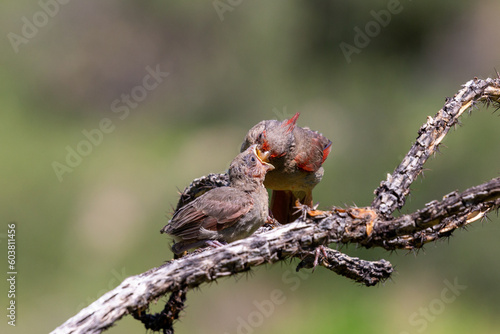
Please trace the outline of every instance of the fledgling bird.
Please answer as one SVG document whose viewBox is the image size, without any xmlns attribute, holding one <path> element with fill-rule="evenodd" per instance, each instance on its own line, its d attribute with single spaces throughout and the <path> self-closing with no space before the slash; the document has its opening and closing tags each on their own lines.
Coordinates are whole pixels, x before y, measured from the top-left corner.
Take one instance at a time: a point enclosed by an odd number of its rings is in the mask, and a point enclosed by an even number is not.
<svg viewBox="0 0 500 334">
<path fill-rule="evenodd" d="M 330 153 L 332 142 L 321 134 L 308 128 L 303 128 L 295 125 L 300 114 L 296 113 L 292 118 L 283 121 L 271 120 L 262 121 L 249 130 L 241 148 L 242 152 L 252 145 L 257 144 L 258 149 L 270 152 L 269 161 L 276 168 L 267 174 L 264 183 L 265 187 L 272 190 L 271 205 L 271 211 L 275 219 L 284 224 L 288 223 L 297 217 L 295 206 L 298 202 L 313 208 L 312 189 L 321 181 L 324 171 L 322 164 Z"/>
<path fill-rule="evenodd" d="M 228 171 L 229 179 L 229 186 L 214 188 L 177 210 L 167 225 L 162 228 L 161 233 L 167 233 L 174 237 L 175 243 L 172 247 L 172 251 L 177 255 L 189 249 L 207 245 L 218 246 L 222 242 L 229 243 L 246 237 L 252 234 L 268 220 L 269 213 L 268 204 L 268 194 L 263 184 L 266 173 L 274 168 L 267 160 L 269 153 L 258 150 L 256 145 L 252 145 L 237 156 L 231 163 Z"/>
</svg>

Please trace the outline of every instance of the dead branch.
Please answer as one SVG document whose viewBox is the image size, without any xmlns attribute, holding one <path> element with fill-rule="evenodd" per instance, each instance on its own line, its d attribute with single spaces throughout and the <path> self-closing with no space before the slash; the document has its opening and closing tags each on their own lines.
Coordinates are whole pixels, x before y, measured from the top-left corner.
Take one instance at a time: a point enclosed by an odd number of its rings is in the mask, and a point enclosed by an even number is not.
<svg viewBox="0 0 500 334">
<path fill-rule="evenodd" d="M 391 215 L 396 209 L 401 209 L 405 203 L 406 198 L 410 191 L 410 186 L 422 170 L 423 166 L 429 157 L 434 154 L 451 127 L 457 124 L 459 118 L 467 109 L 471 108 L 479 102 L 485 102 L 488 107 L 492 103 L 496 103 L 498 107 L 500 95 L 499 79 L 492 79 L 480 80 L 476 78 L 463 85 L 464 88 L 455 94 L 453 98 L 447 98 L 444 106 L 434 117 L 428 116 L 427 121 L 420 129 L 416 141 L 401 163 L 392 174 L 388 175 L 386 181 L 382 181 L 380 185 L 375 191 L 376 197 L 372 203 L 371 207 L 378 211 L 383 215 L 387 217 Z"/>
<path fill-rule="evenodd" d="M 172 322 L 183 305 L 182 292 L 215 280 L 247 271 L 254 267 L 296 257 L 302 259 L 297 269 L 311 267 L 316 257 L 317 247 L 331 244 L 356 243 L 365 247 L 381 247 L 388 250 L 421 248 L 425 243 L 448 237 L 457 229 L 482 219 L 490 212 L 500 207 L 500 178 L 496 178 L 460 193 L 456 192 L 447 195 L 440 201 L 432 201 L 416 212 L 396 218 L 391 216 L 394 211 L 403 207 L 411 185 L 421 171 L 424 164 L 435 151 L 452 126 L 456 124 L 461 114 L 479 102 L 500 106 L 500 78 L 481 80 L 477 78 L 466 83 L 454 97 L 447 100 L 443 108 L 433 117 L 428 117 L 427 121 L 419 130 L 417 140 L 401 163 L 375 191 L 375 198 L 370 208 L 334 208 L 330 211 L 316 212 L 307 212 L 293 223 L 273 229 L 265 226 L 257 233 L 250 237 L 216 249 L 199 250 L 185 257 L 170 261 L 145 273 L 127 278 L 116 288 L 108 292 L 56 329 L 51 333 L 99 333 L 113 324 L 126 314 L 132 314 L 147 321 L 154 319 L 141 314 L 151 302 L 168 293 L 177 292 L 160 317 Z M 332 249 L 325 249 L 326 258 L 320 254 L 319 265 L 366 285 L 372 285 L 389 277 L 393 270 L 389 262 L 384 260 L 371 262 L 353 258 Z M 207 177 L 195 180 L 181 195 L 181 201 L 188 200 L 198 192 L 214 186 L 224 186 L 224 174 L 212 174 Z M 160 329 L 165 327 L 155 327 L 159 322 L 149 322 L 149 328 Z"/>
</svg>

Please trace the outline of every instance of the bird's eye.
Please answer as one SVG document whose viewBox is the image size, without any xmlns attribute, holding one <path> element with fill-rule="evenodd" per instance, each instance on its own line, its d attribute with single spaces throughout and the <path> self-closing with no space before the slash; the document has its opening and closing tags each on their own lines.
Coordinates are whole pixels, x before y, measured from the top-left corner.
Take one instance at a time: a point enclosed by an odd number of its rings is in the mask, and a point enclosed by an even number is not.
<svg viewBox="0 0 500 334">
<path fill-rule="evenodd" d="M 260 144 L 261 143 L 265 141 L 267 136 L 266 131 L 267 130 L 264 130 L 258 135 L 257 140 Z"/>
<path fill-rule="evenodd" d="M 256 160 L 254 156 L 251 157 L 251 162 L 255 162 Z"/>
</svg>

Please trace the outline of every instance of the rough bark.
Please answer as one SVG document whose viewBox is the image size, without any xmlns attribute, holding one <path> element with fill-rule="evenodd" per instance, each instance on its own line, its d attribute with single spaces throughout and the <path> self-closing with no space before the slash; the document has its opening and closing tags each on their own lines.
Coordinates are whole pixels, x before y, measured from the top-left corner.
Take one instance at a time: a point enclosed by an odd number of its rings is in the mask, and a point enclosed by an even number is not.
<svg viewBox="0 0 500 334">
<path fill-rule="evenodd" d="M 482 219 L 490 212 L 500 207 L 500 177 L 466 190 L 445 195 L 441 201 L 432 201 L 416 212 L 395 218 L 391 215 L 394 211 L 403 207 L 411 185 L 421 171 L 425 162 L 436 150 L 450 129 L 464 112 L 479 102 L 498 107 L 500 103 L 500 78 L 481 80 L 476 78 L 466 83 L 453 98 L 448 98 L 443 108 L 433 117 L 428 117 L 426 123 L 419 129 L 417 140 L 401 163 L 375 191 L 375 198 L 370 208 L 334 208 L 330 211 L 307 211 L 293 223 L 275 228 L 265 226 L 252 236 L 217 249 L 202 249 L 136 276 L 128 277 L 116 288 L 110 291 L 56 329 L 51 333 L 99 333 L 113 324 L 125 315 L 132 313 L 135 317 L 152 318 L 141 314 L 151 302 L 168 293 L 173 293 L 172 303 L 166 305 L 165 314 L 173 321 L 182 305 L 187 290 L 218 279 L 247 271 L 254 267 L 296 257 L 301 260 L 297 269 L 312 267 L 314 262 L 339 274 L 369 286 L 388 278 L 394 270 L 388 261 L 365 261 L 325 247 L 321 252 L 317 247 L 335 243 L 339 244 L 354 243 L 367 247 L 381 247 L 388 250 L 420 248 L 426 243 L 450 236 L 456 229 Z M 224 186 L 225 174 L 212 174 L 194 181 L 181 195 L 181 201 L 188 201 L 205 189 L 215 186 Z M 167 331 L 166 327 L 155 327 Z"/>
</svg>

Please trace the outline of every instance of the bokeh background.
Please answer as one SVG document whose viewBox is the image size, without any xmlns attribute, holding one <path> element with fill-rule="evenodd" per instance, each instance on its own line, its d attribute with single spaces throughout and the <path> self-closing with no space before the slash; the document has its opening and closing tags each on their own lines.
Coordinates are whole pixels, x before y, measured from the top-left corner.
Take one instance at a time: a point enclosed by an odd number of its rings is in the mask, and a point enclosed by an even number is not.
<svg viewBox="0 0 500 334">
<path fill-rule="evenodd" d="M 325 165 L 325 177 L 314 193 L 321 206 L 369 205 L 378 184 L 396 167 L 415 139 L 419 126 L 468 80 L 495 76 L 494 66 L 500 70 L 500 3 L 494 0 L 470 1 L 254 1 L 88 1 L 66 3 L 25 1 L 3 3 L 0 18 L 3 39 L 0 51 L 1 220 L 0 241 L 5 255 L 7 223 L 17 222 L 17 327 L 11 328 L 4 314 L 0 326 L 10 333 L 49 332 L 127 277 L 138 274 L 171 259 L 168 238 L 158 232 L 167 221 L 180 190 L 197 176 L 224 171 L 237 152 L 247 130 L 262 119 L 283 119 L 301 111 L 298 124 L 320 131 L 333 141 L 333 150 Z M 383 258 L 392 262 L 397 270 L 392 280 L 373 288 L 362 287 L 320 268 L 313 272 L 294 273 L 296 261 L 254 269 L 251 274 L 222 280 L 189 293 L 186 311 L 176 326 L 176 333 L 493 333 L 499 332 L 500 219 L 492 213 L 487 220 L 456 232 L 450 240 L 427 245 L 419 254 L 342 247 L 347 254 L 373 260 Z M 463 125 L 448 135 L 439 154 L 426 165 L 425 177 L 414 182 L 410 199 L 401 212 L 410 212 L 454 190 L 462 190 L 500 175 L 499 113 L 482 107 L 462 119 Z M 84 149 L 85 131 L 97 130 L 104 118 L 113 126 L 73 167 L 58 177 L 53 162 L 66 165 L 68 150 Z M 126 316 L 108 333 L 145 333 L 141 324 Z M 167 72 L 154 89 L 141 89 L 149 68 Z M 394 10 L 377 32 L 374 13 Z M 357 28 L 363 31 L 368 23 L 372 37 L 356 40 Z M 357 46 L 358 50 L 346 58 L 340 45 Z M 1 284 L 3 315 L 7 302 L 5 278 Z M 280 303 L 267 304 L 276 293 L 281 294 Z M 455 283 L 461 286 L 454 292 L 448 288 Z M 265 313 L 258 309 L 263 304 L 270 306 Z M 152 310 L 161 309 L 164 298 Z"/>
</svg>

